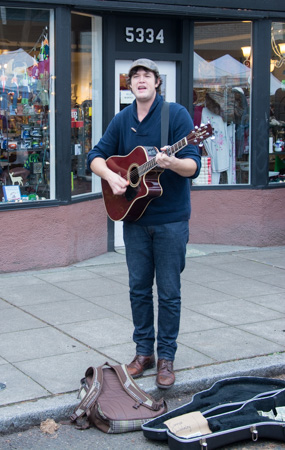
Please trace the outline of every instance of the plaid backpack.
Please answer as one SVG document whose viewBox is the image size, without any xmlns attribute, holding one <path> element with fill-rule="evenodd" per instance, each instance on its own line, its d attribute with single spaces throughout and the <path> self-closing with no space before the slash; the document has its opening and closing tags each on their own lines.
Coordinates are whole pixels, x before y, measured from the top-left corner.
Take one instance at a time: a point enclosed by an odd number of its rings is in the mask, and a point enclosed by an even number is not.
<svg viewBox="0 0 285 450">
<path fill-rule="evenodd" d="M 90 366 L 86 371 L 85 376 L 81 381 L 81 387 L 79 393 L 81 399 L 80 403 L 71 416 L 71 422 L 75 422 L 81 418 L 85 419 L 85 423 L 77 428 L 83 429 L 88 428 L 93 425 L 106 433 L 119 433 L 131 431 L 140 430 L 142 424 L 167 412 L 167 405 L 163 399 L 156 401 L 148 394 L 141 390 L 128 373 L 126 365 L 110 365 L 107 361 L 105 364 L 96 368 Z"/>
</svg>

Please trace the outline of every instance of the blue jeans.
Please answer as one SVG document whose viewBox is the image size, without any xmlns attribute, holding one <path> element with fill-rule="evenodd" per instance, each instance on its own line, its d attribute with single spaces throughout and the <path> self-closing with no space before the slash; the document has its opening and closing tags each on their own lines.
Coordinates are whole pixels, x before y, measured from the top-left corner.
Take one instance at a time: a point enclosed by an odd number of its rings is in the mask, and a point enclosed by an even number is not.
<svg viewBox="0 0 285 450">
<path fill-rule="evenodd" d="M 179 332 L 181 301 L 181 290 L 180 275 L 185 266 L 186 247 L 189 235 L 188 221 L 150 226 L 141 226 L 134 223 L 124 223 L 124 238 L 129 276 L 130 297 L 134 329 L 133 339 L 136 344 L 136 354 L 143 355 L 152 355 L 154 351 L 155 336 L 154 321 L 153 290 L 154 277 L 156 277 L 158 300 L 157 349 L 158 359 L 174 360 L 177 347 L 176 340 Z"/>
</svg>

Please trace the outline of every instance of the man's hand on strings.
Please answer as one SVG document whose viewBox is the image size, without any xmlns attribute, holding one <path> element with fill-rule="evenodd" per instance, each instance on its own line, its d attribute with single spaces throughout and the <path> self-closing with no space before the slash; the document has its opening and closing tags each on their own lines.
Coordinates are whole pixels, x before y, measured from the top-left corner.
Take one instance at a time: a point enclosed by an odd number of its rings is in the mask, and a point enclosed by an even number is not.
<svg viewBox="0 0 285 450">
<path fill-rule="evenodd" d="M 180 175 L 184 177 L 190 177 L 196 173 L 197 167 L 196 161 L 190 158 L 181 159 L 177 158 L 173 155 L 169 157 L 166 152 L 167 150 L 167 146 L 160 149 L 162 150 L 156 154 L 156 161 L 159 167 L 163 169 L 170 169 Z"/>
<path fill-rule="evenodd" d="M 166 152 L 168 147 L 166 146 L 161 148 L 161 151 L 156 154 L 156 161 L 159 166 L 160 167 L 164 169 L 170 169 L 174 170 L 177 158 L 173 155 L 172 156 L 168 156 Z"/>
<path fill-rule="evenodd" d="M 129 184 L 129 181 L 125 179 L 118 174 L 110 170 L 110 172 L 108 172 L 108 178 L 106 178 L 111 188 L 114 195 L 120 195 L 124 194 Z"/>
</svg>

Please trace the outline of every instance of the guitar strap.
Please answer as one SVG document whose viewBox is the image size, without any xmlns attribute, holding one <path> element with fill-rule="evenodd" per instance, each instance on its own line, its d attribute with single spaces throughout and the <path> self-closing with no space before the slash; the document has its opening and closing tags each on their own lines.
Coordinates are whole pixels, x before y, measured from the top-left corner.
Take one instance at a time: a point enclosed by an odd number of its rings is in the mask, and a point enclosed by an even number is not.
<svg viewBox="0 0 285 450">
<path fill-rule="evenodd" d="M 161 147 L 168 145 L 168 141 L 169 123 L 169 103 L 165 101 L 164 100 L 161 110 Z"/>
</svg>

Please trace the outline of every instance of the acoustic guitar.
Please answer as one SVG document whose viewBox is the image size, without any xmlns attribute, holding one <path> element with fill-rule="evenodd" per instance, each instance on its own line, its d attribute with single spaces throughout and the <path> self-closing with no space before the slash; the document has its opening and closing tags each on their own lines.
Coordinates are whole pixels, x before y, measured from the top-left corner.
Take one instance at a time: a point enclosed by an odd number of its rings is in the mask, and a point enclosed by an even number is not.
<svg viewBox="0 0 285 450">
<path fill-rule="evenodd" d="M 163 191 L 159 181 L 160 176 L 164 169 L 159 168 L 155 156 L 158 150 L 154 147 L 148 147 L 136 146 L 128 155 L 122 156 L 111 156 L 106 161 L 107 167 L 130 182 L 123 195 L 114 195 L 107 181 L 103 179 L 101 180 L 103 197 L 106 210 L 109 217 L 114 221 L 118 221 L 122 220 L 129 221 L 136 221 L 141 217 L 150 202 L 154 199 L 161 196 Z M 165 153 L 169 156 L 171 156 L 190 144 L 198 145 L 204 140 L 210 137 L 213 133 L 211 125 L 207 124 L 196 128 L 188 135 L 173 145 L 166 147 Z"/>
</svg>

